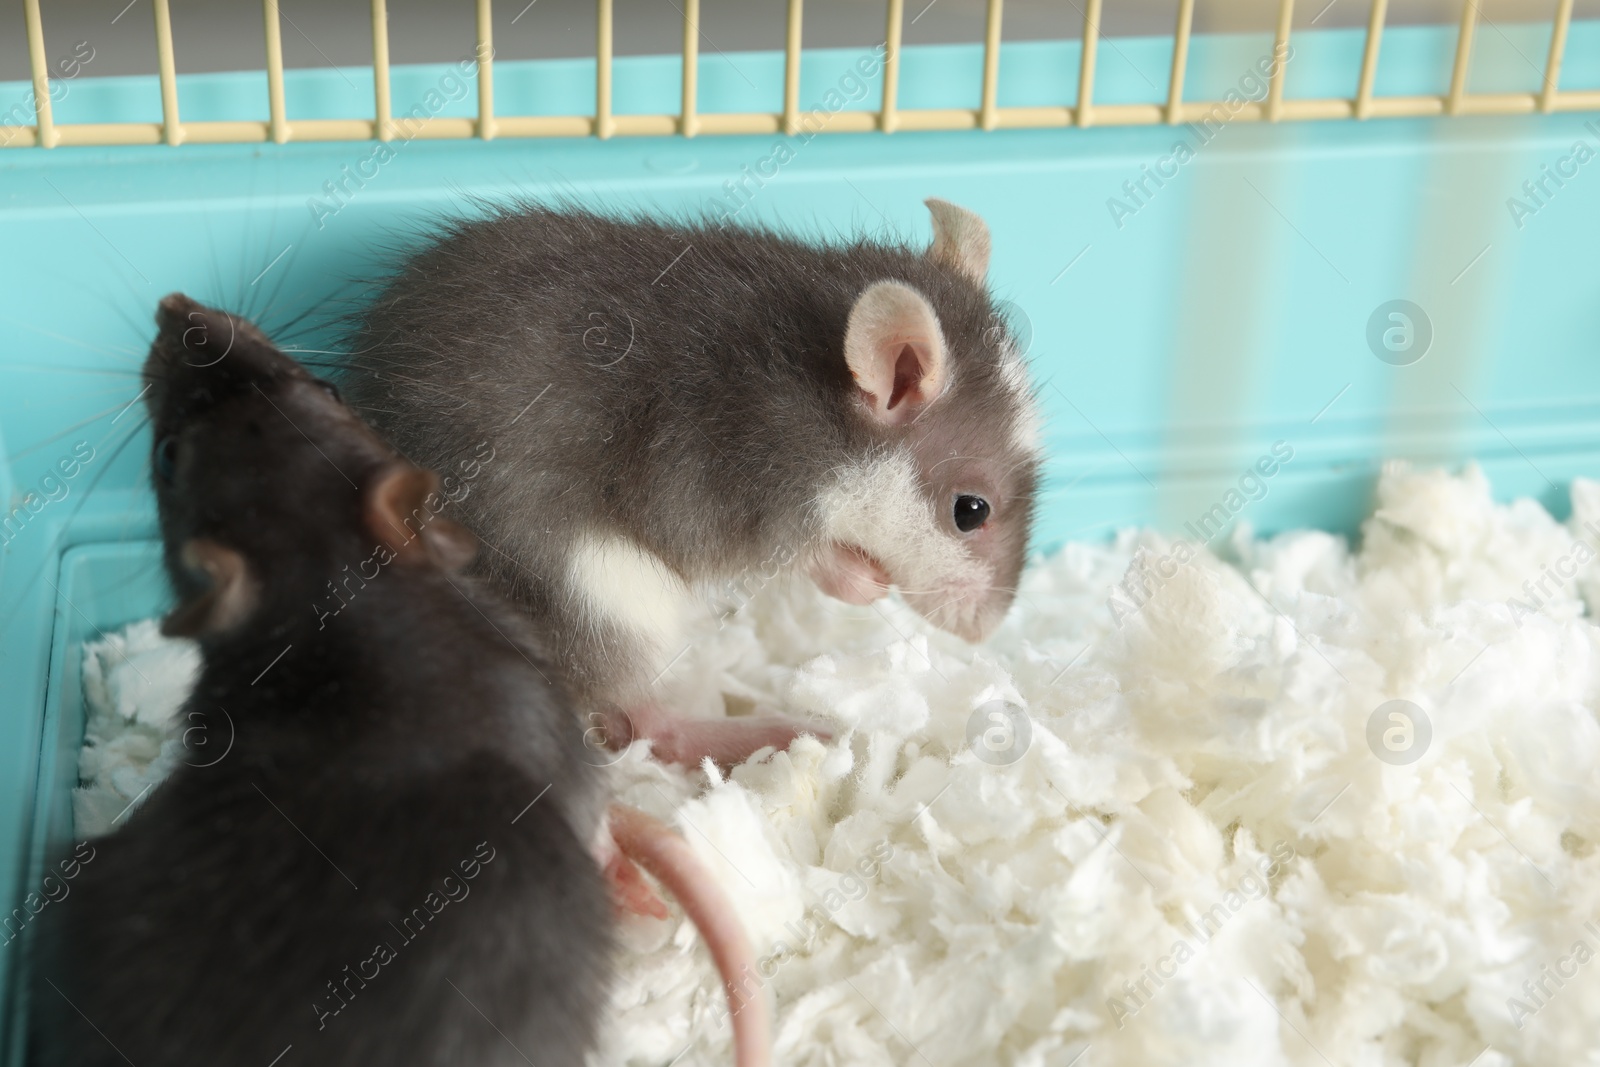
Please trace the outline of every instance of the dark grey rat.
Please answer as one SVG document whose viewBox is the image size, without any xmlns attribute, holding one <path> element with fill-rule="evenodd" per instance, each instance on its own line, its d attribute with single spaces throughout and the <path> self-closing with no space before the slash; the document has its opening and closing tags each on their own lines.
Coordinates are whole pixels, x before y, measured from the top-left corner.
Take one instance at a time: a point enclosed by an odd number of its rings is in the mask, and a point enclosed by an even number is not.
<svg viewBox="0 0 1600 1067">
<path fill-rule="evenodd" d="M 455 223 L 408 261 L 369 308 L 356 334 L 346 390 L 354 404 L 406 454 L 424 465 L 453 465 L 486 436 L 496 439 L 498 459 L 464 508 L 465 520 L 490 547 L 477 566 L 533 616 L 558 620 L 559 656 L 587 697 L 626 707 L 667 758 L 693 758 L 711 749 L 734 761 L 760 743 L 784 743 L 793 729 L 677 723 L 653 710 L 648 687 L 683 646 L 680 627 L 705 590 L 791 568 L 803 568 L 830 595 L 865 604 L 897 585 L 904 599 L 932 622 L 971 641 L 989 635 L 1009 609 L 1026 552 L 1039 465 L 1035 407 L 1025 367 L 986 283 L 991 238 L 981 218 L 951 203 L 929 199 L 935 238 L 928 249 L 864 238 L 833 248 L 762 230 L 609 218 L 576 210 L 518 207 Z"/>
<path fill-rule="evenodd" d="M 460 573 L 478 546 L 450 515 L 439 477 L 402 459 L 343 405 L 333 388 L 278 351 L 249 323 L 176 295 L 163 299 L 145 373 L 154 432 L 152 463 L 167 568 L 180 602 L 162 629 L 199 639 L 203 666 L 180 722 L 200 716 L 226 754 L 182 764 L 92 855 L 34 944 L 32 1062 L 39 1064 L 526 1064 L 579 1066 L 594 1043 L 610 977 L 611 922 L 606 875 L 632 875 L 635 898 L 643 888 L 624 853 L 679 888 L 691 913 L 729 909 L 698 878 L 683 842 L 640 813 L 615 807 L 609 831 L 604 786 L 584 749 L 581 725 L 541 638 L 525 617 Z M 737 921 L 723 917 L 718 964 L 748 964 Z M 760 1047 L 765 1016 L 749 1011 L 741 1049 Z M 337 616 L 315 610 L 335 581 L 348 597 Z"/>
</svg>

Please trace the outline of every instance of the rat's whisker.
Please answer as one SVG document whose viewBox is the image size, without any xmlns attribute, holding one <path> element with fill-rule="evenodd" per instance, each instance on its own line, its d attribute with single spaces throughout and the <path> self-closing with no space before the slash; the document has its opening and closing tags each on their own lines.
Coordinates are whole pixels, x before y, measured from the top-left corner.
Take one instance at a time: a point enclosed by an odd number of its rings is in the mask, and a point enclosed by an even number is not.
<svg viewBox="0 0 1600 1067">
<path fill-rule="evenodd" d="M 92 344 L 86 341 L 46 330 L 34 324 L 6 319 L 7 324 L 32 331 L 41 335 L 79 348 L 115 359 L 136 364 L 144 358 L 141 350 Z"/>
<path fill-rule="evenodd" d="M 138 400 L 137 396 L 128 398 L 123 402 L 116 404 L 40 440 L 31 445 L 11 453 L 10 458 L 13 460 L 30 455 L 55 442 L 116 412 L 125 410 Z"/>
<path fill-rule="evenodd" d="M 981 457 L 962 455 L 955 455 L 946 458 L 935 464 L 929 469 L 930 473 L 947 463 L 959 461 L 978 461 Z"/>
<path fill-rule="evenodd" d="M 125 378 L 140 378 L 140 371 L 130 368 L 93 367 L 51 364 L 8 364 L 12 368 L 51 373 L 70 373 L 115 376 Z"/>
<path fill-rule="evenodd" d="M 119 442 L 112 446 L 109 455 L 102 466 L 92 477 L 76 505 L 60 525 L 60 530 L 45 557 L 53 558 L 60 552 L 70 533 L 73 523 L 97 487 L 129 443 L 136 438 L 145 427 L 147 419 L 141 418 L 131 423 Z M 36 569 L 24 583 L 16 598 L 16 603 L 12 611 L 0 620 L 0 636 L 5 633 L 27 606 L 35 582 L 46 573 L 44 569 Z"/>
</svg>

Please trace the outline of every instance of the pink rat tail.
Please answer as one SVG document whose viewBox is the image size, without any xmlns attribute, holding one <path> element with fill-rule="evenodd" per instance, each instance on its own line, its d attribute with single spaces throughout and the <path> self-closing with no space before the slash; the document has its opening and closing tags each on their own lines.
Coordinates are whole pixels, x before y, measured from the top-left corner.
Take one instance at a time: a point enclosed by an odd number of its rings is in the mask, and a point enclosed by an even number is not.
<svg viewBox="0 0 1600 1067">
<path fill-rule="evenodd" d="M 752 945 L 728 897 L 685 840 L 663 823 L 637 809 L 614 803 L 608 811 L 612 836 L 620 852 L 660 881 L 675 897 L 708 945 L 725 986 L 732 1022 L 736 1067 L 769 1067 L 772 1062 L 772 1022 L 766 997 L 757 985 L 752 995 L 746 995 L 744 983 L 757 973 Z"/>
</svg>

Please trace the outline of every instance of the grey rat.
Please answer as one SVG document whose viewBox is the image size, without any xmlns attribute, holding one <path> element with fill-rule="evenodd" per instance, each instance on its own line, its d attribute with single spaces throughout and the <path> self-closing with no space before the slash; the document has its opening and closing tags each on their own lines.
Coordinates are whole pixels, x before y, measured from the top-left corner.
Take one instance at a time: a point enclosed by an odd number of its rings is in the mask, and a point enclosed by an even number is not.
<svg viewBox="0 0 1600 1067">
<path fill-rule="evenodd" d="M 678 838 L 641 813 L 618 808 L 608 820 L 604 785 L 583 744 L 581 726 L 542 635 L 519 613 L 460 572 L 478 548 L 472 534 L 449 516 L 443 481 L 397 456 L 321 381 L 278 350 L 250 323 L 175 295 L 163 299 L 145 375 L 153 430 L 152 466 L 167 570 L 179 601 L 162 630 L 199 640 L 203 667 L 179 721 L 200 718 L 226 754 L 183 763 L 96 850 L 33 944 L 31 1061 L 39 1065 L 272 1063 L 525 1064 L 578 1066 L 593 1047 L 611 973 L 612 921 L 606 874 L 635 878 L 627 853 L 679 890 L 691 914 L 729 909 Z M 736 925 L 713 933 L 719 963 L 743 967 L 751 954 Z M 735 1028 L 749 1063 L 763 1063 L 760 1007 Z M 319 607 L 336 582 L 350 597 L 335 617 Z"/>
<path fill-rule="evenodd" d="M 463 509 L 467 521 L 492 550 L 479 556 L 482 574 L 564 638 L 557 654 L 586 697 L 649 715 L 642 728 L 667 758 L 692 758 L 712 747 L 730 759 L 793 734 L 780 723 L 737 737 L 731 724 L 685 725 L 651 712 L 650 684 L 683 646 L 682 626 L 704 592 L 747 577 L 801 568 L 832 596 L 865 604 L 895 587 L 928 620 L 969 640 L 981 640 L 998 625 L 1011 603 L 1027 549 L 1040 458 L 1034 397 L 1010 330 L 986 287 L 990 234 L 979 216 L 945 201 L 929 200 L 935 237 L 929 248 L 862 238 L 834 247 L 762 230 L 516 206 L 454 223 L 407 260 L 363 314 L 344 383 L 352 402 L 406 454 L 424 465 L 449 465 L 485 436 L 494 436 L 502 458 Z"/>
</svg>

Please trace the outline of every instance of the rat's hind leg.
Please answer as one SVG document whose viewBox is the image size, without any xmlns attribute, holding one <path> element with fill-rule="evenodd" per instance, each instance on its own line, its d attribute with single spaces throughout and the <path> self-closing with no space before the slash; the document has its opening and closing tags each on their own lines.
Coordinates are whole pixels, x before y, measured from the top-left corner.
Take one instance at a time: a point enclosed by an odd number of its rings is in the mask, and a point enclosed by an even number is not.
<svg viewBox="0 0 1600 1067">
<path fill-rule="evenodd" d="M 717 719 L 692 718 L 672 712 L 658 703 L 644 701 L 626 710 L 614 706 L 604 714 L 606 744 L 620 749 L 635 740 L 648 739 L 652 744 L 652 755 L 665 762 L 695 767 L 706 757 L 725 769 L 738 765 L 763 748 L 783 750 L 799 737 L 807 734 L 827 740 L 832 734 L 815 723 L 803 722 L 779 714 Z"/>
<path fill-rule="evenodd" d="M 657 919 L 667 919 L 670 913 L 664 901 L 645 877 L 642 869 L 620 850 L 612 834 L 608 819 L 594 844 L 595 857 L 608 884 L 614 908 L 618 914 L 635 914 Z"/>
</svg>

